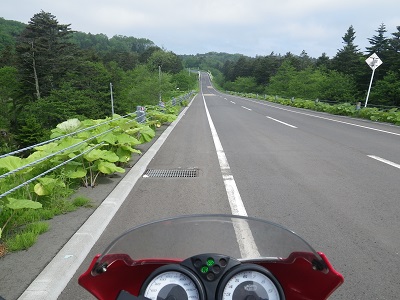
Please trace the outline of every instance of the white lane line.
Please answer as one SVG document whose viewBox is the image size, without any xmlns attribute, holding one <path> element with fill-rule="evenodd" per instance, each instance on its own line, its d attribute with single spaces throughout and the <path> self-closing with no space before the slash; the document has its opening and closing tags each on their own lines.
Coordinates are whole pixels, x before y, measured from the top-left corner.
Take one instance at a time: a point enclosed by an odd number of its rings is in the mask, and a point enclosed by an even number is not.
<svg viewBox="0 0 400 300">
<path fill-rule="evenodd" d="M 248 100 L 248 101 L 260 104 L 266 106 L 286 111 L 303 115 L 321 119 L 334 122 L 352 126 L 366 129 L 384 133 L 400 136 L 400 133 L 397 133 L 393 132 L 365 126 L 352 123 L 333 119 L 316 115 L 308 113 L 296 111 L 272 105 L 251 100 Z"/>
<path fill-rule="evenodd" d="M 231 209 L 233 215 L 248 216 L 232 173 L 227 159 L 218 135 L 207 106 L 204 95 L 203 100 L 207 117 L 211 131 L 222 175 L 223 180 Z M 234 224 L 234 229 L 242 258 L 258 258 L 260 255 L 253 236 L 247 222 Z"/>
<path fill-rule="evenodd" d="M 273 118 L 268 116 L 266 116 L 267 118 L 282 124 L 288 126 L 292 128 L 297 128 L 296 126 L 289 124 L 279 120 Z"/>
<path fill-rule="evenodd" d="M 243 108 L 247 110 L 251 111 L 253 110 L 244 106 L 240 106 Z"/>
<path fill-rule="evenodd" d="M 393 162 L 377 156 L 373 155 L 369 155 L 367 156 L 373 159 L 377 160 L 394 167 L 400 169 L 400 164 L 397 164 Z"/>
<path fill-rule="evenodd" d="M 229 101 L 233 104 L 237 104 L 235 102 L 231 101 Z"/>
</svg>

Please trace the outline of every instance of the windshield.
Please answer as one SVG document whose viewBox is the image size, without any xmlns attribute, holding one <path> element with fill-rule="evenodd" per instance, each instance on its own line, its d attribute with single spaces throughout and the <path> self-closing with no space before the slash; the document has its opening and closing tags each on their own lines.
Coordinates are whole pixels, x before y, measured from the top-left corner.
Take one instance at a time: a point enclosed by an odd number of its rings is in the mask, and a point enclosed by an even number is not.
<svg viewBox="0 0 400 300">
<path fill-rule="evenodd" d="M 167 219 L 139 226 L 126 232 L 112 242 L 98 259 L 97 264 L 111 264 L 117 257 L 121 258 L 120 254 L 128 255 L 132 263 L 149 259 L 171 259 L 182 260 L 201 253 L 218 253 L 230 256 L 240 260 L 281 260 L 289 257 L 291 253 L 300 252 L 312 254 L 313 259 L 322 260 L 311 246 L 296 234 L 276 224 L 262 220 L 248 217 L 228 215 L 194 215 Z"/>
</svg>

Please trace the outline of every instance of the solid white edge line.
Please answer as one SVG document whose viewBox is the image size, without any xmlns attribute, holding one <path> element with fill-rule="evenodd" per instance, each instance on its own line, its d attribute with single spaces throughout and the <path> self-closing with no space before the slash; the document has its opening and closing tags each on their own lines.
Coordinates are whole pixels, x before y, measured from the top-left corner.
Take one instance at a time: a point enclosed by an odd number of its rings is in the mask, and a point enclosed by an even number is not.
<svg viewBox="0 0 400 300">
<path fill-rule="evenodd" d="M 297 127 L 295 126 L 284 122 L 273 118 L 268 116 L 266 116 L 267 118 L 282 124 L 290 127 L 293 128 L 297 129 Z"/>
<path fill-rule="evenodd" d="M 400 164 L 395 163 L 391 161 L 385 159 L 374 155 L 366 155 L 371 158 L 379 161 L 394 167 L 400 169 Z"/>
<path fill-rule="evenodd" d="M 208 109 L 203 92 L 202 94 L 206 113 L 213 139 L 217 154 L 218 159 L 220 166 L 223 180 L 231 209 L 233 215 L 248 216 L 232 173 L 227 159 L 213 122 Z M 260 255 L 253 236 L 247 222 L 240 222 L 238 223 L 234 223 L 234 229 L 242 258 L 251 258 L 260 257 Z"/>
<path fill-rule="evenodd" d="M 205 107 L 207 117 L 211 131 L 216 151 L 224 182 L 228 196 L 229 201 L 231 206 L 232 214 L 237 215 L 247 216 L 247 213 L 243 203 L 239 192 L 232 174 L 231 173 L 230 167 L 221 143 L 216 130 L 208 109 L 204 96 L 203 95 L 203 100 Z"/>
<path fill-rule="evenodd" d="M 174 128 L 187 111 L 196 95 L 192 98 L 191 102 L 170 125 L 124 177 L 120 182 L 108 196 L 87 220 L 56 255 L 51 261 L 28 287 L 18 300 L 39 300 L 56 299 L 61 294 L 97 241 L 133 188 L 137 181 L 145 171 L 148 165 Z"/>
</svg>

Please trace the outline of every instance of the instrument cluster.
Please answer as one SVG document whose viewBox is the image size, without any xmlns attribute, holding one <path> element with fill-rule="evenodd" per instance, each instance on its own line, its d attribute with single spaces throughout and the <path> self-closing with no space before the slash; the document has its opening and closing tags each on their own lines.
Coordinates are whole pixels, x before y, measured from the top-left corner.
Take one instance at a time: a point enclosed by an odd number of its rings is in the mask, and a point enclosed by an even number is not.
<svg viewBox="0 0 400 300">
<path fill-rule="evenodd" d="M 258 265 L 247 263 L 243 263 L 231 257 L 218 254 L 201 254 L 187 259 L 179 264 L 166 265 L 155 270 L 144 283 L 139 294 L 151 300 L 187 300 L 204 300 L 208 299 L 237 300 L 250 300 L 254 299 L 271 300 L 284 300 L 285 298 L 282 288 L 277 279 L 266 269 Z"/>
</svg>

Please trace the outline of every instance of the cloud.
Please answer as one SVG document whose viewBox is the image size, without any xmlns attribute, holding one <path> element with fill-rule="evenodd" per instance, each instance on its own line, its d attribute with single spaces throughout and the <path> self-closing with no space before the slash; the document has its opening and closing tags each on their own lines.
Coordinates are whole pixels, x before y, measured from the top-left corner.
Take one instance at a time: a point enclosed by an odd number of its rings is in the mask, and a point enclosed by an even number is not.
<svg viewBox="0 0 400 300">
<path fill-rule="evenodd" d="M 363 49 L 368 43 L 367 38 L 372 37 L 381 23 L 387 24 L 388 34 L 396 31 L 396 26 L 400 25 L 399 7 L 398 0 L 382 0 L 378 2 L 370 0 L 337 0 L 333 1 L 313 0 L 249 0 L 243 1 L 221 0 L 168 0 L 121 0 L 107 1 L 103 0 L 67 1 L 41 0 L 16 0 L 3 2 L 1 12 L 6 19 L 18 20 L 27 23 L 31 17 L 42 9 L 55 15 L 61 24 L 70 24 L 73 30 L 95 33 L 104 33 L 111 37 L 115 34 L 147 38 L 153 41 L 158 45 L 180 54 L 205 53 L 201 50 L 240 53 L 251 56 L 268 54 L 273 51 L 279 53 L 291 52 L 297 54 L 304 50 L 312 56 L 318 56 L 325 52 L 332 57 L 342 45 L 342 37 L 350 25 L 354 26 L 356 33 L 356 43 Z"/>
</svg>

